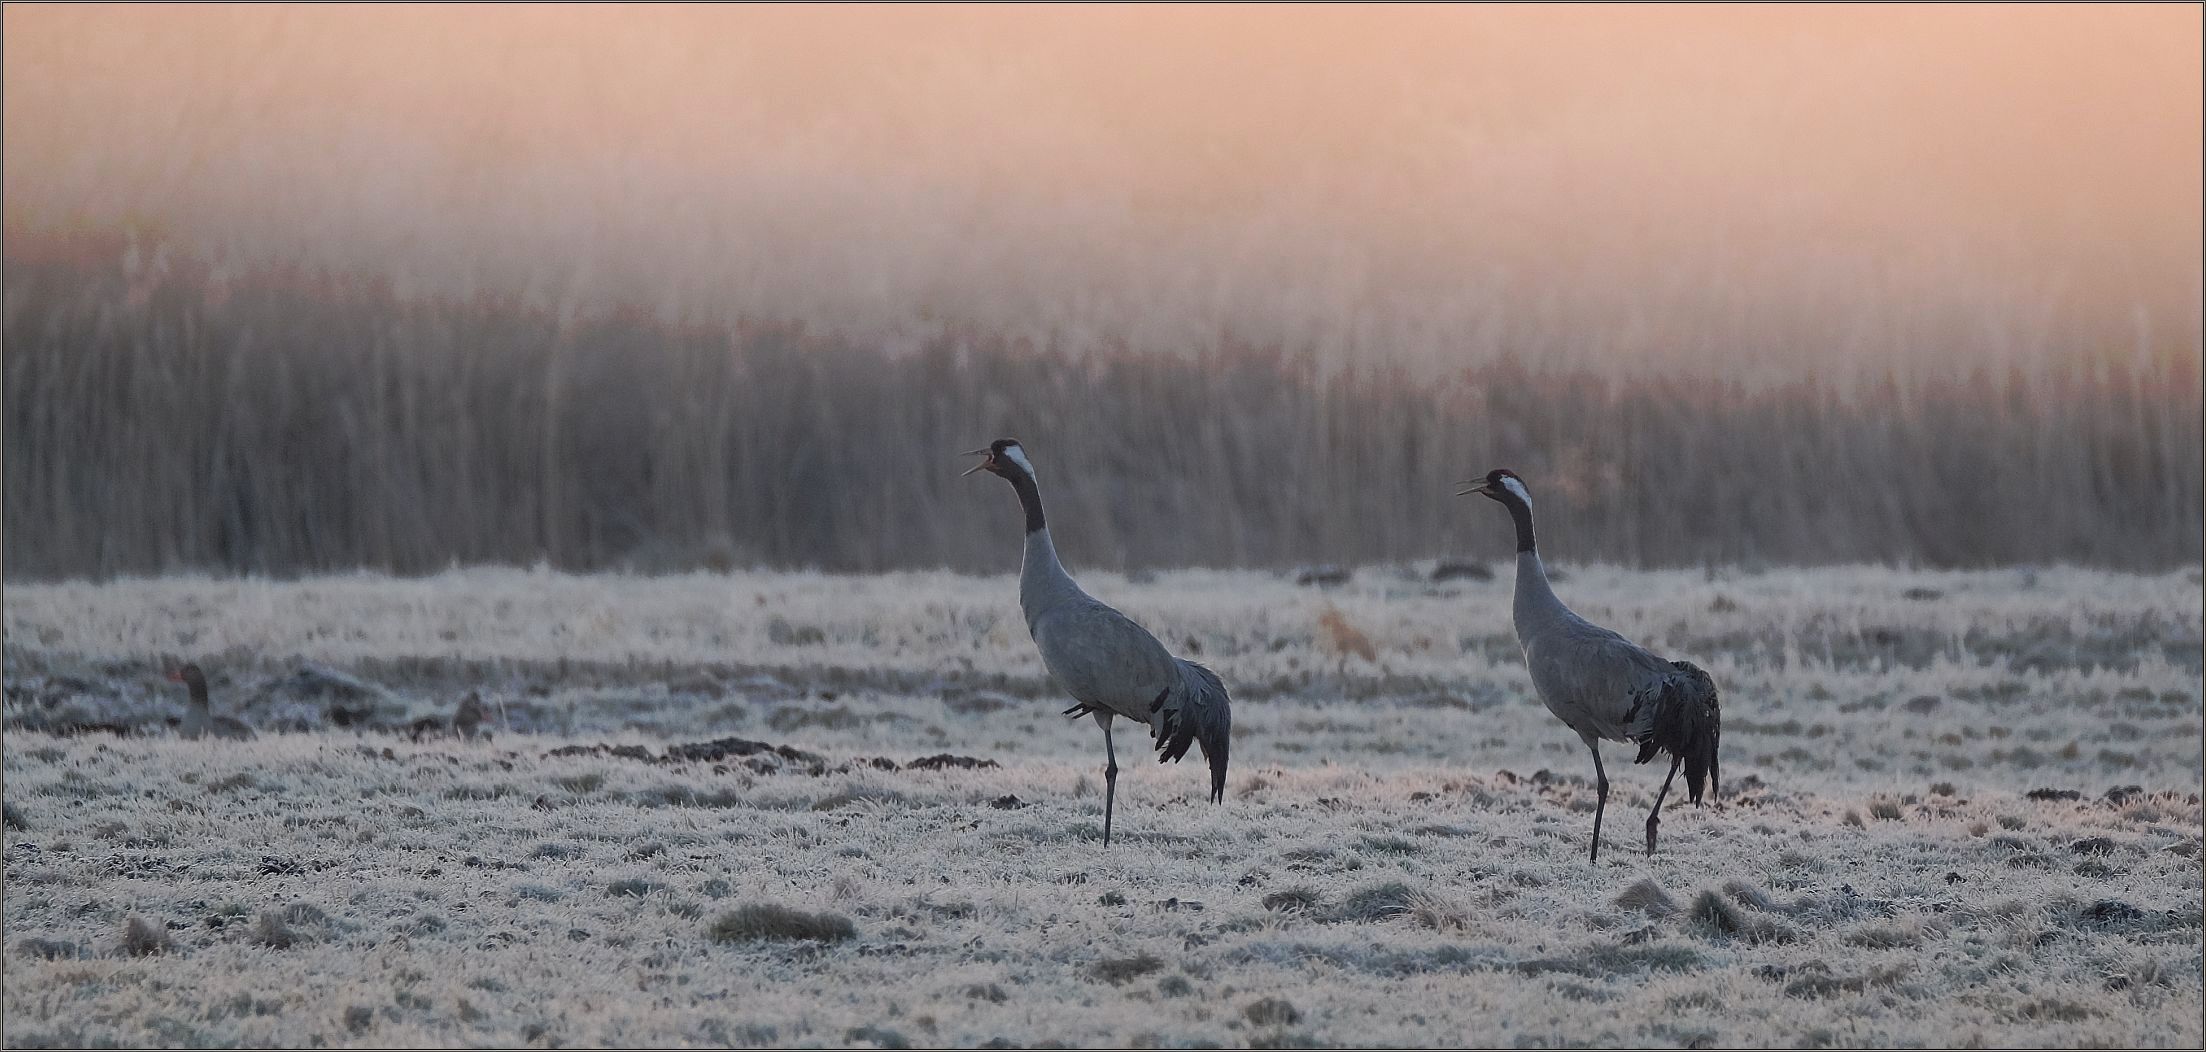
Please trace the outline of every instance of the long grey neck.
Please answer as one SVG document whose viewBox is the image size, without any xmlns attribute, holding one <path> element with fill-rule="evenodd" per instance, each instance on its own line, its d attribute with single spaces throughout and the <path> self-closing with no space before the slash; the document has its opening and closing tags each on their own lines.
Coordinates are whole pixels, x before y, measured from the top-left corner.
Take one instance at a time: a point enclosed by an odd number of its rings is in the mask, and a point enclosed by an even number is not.
<svg viewBox="0 0 2206 1052">
<path fill-rule="evenodd" d="M 204 679 L 194 679 L 187 682 L 190 705 L 195 709 L 203 711 L 208 710 L 210 706 L 208 688 Z"/>
<path fill-rule="evenodd" d="M 1536 551 L 1530 549 L 1519 552 L 1513 602 L 1513 620 L 1521 640 L 1529 633 L 1569 613 L 1568 608 L 1553 594 L 1542 560 Z"/>
<path fill-rule="evenodd" d="M 1019 496 L 1026 518 L 1026 531 L 1020 581 L 1020 600 L 1023 614 L 1031 625 L 1040 612 L 1065 599 L 1084 594 L 1062 566 L 1047 527 L 1037 486 L 1033 478 L 1022 471 L 1014 470 L 1006 475 Z"/>
<path fill-rule="evenodd" d="M 1512 494 L 1502 501 L 1511 513 L 1517 532 L 1518 563 L 1513 602 L 1513 619 L 1521 640 L 1570 612 L 1553 592 L 1535 542 L 1531 509 L 1528 503 Z"/>
<path fill-rule="evenodd" d="M 1529 505 L 1512 494 L 1505 497 L 1502 502 L 1509 510 L 1516 528 L 1518 553 L 1526 553 L 1534 551 L 1536 547 L 1532 511 Z"/>
<path fill-rule="evenodd" d="M 1025 540 L 1020 583 L 1020 602 L 1022 611 L 1030 625 L 1039 614 L 1064 600 L 1085 595 L 1065 570 L 1058 557 L 1048 529 L 1044 527 L 1028 533 Z"/>
</svg>

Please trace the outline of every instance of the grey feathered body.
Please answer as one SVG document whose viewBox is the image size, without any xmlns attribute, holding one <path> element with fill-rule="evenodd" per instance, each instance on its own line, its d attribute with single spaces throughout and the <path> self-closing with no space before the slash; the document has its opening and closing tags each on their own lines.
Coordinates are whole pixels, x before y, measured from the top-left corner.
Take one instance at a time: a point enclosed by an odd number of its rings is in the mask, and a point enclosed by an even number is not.
<svg viewBox="0 0 2206 1052">
<path fill-rule="evenodd" d="M 1053 680 L 1074 699 L 1090 710 L 1130 719 L 1150 727 L 1162 761 L 1180 759 L 1191 742 L 1199 742 L 1213 772 L 1213 799 L 1221 797 L 1226 766 L 1226 737 L 1230 723 L 1229 699 L 1219 678 L 1205 666 L 1173 657 L 1153 635 L 1125 615 L 1087 594 L 1063 569 L 1046 528 L 1027 534 L 1021 572 L 1020 604 L 1031 635 Z"/>
<path fill-rule="evenodd" d="M 1569 610 L 1553 593 L 1536 550 L 1520 551 L 1512 617 L 1536 692 L 1548 709 L 1590 744 L 1602 739 L 1639 745 L 1635 763 L 1647 763 L 1660 751 L 1668 751 L 1685 765 L 1689 797 L 1696 804 L 1701 800 L 1704 781 L 1714 785 L 1719 774 L 1720 719 L 1718 693 L 1708 673 L 1689 662 L 1666 660 Z"/>
<path fill-rule="evenodd" d="M 1513 620 L 1536 691 L 1552 713 L 1583 736 L 1621 742 L 1636 742 L 1644 736 L 1645 728 L 1633 728 L 1635 714 L 1643 717 L 1647 708 L 1637 702 L 1646 691 L 1667 680 L 1673 671 L 1671 664 L 1608 629 L 1592 624 L 1572 611 L 1554 595 L 1537 551 L 1520 552 L 1513 607 Z"/>
</svg>

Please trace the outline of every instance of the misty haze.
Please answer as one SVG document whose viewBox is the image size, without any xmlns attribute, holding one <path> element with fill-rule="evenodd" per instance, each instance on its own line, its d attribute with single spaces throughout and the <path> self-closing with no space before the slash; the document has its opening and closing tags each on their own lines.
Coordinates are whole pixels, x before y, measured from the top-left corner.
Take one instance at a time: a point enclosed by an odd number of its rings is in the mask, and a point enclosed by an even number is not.
<svg viewBox="0 0 2206 1052">
<path fill-rule="evenodd" d="M 0 436 L 7 1045 L 1131 1045 L 2199 1045 L 2206 407 L 2202 402 L 2201 21 L 2197 7 L 93 7 L 7 5 Z M 1716 753 L 1722 772 L 1700 807 L 1666 762 Z"/>
</svg>

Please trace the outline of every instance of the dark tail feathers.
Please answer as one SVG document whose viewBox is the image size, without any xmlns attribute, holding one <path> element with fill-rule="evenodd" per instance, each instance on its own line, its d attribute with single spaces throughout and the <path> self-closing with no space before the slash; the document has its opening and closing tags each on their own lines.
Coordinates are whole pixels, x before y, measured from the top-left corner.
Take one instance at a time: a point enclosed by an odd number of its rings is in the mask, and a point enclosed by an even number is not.
<svg viewBox="0 0 2206 1052">
<path fill-rule="evenodd" d="M 1197 663 L 1180 660 L 1181 684 L 1161 697 L 1156 707 L 1155 736 L 1160 763 L 1182 759 L 1191 744 L 1198 744 L 1211 770 L 1211 803 L 1222 802 L 1228 766 L 1231 717 L 1229 696 L 1221 680 L 1211 669 Z"/>
<path fill-rule="evenodd" d="M 1720 708 L 1718 692 L 1709 674 L 1690 662 L 1672 661 L 1673 673 L 1644 691 L 1632 730 L 1640 747 L 1635 763 L 1645 764 L 1662 751 L 1682 760 L 1691 801 L 1697 805 L 1702 801 L 1704 780 L 1712 796 L 1720 794 L 1719 776 Z"/>
</svg>

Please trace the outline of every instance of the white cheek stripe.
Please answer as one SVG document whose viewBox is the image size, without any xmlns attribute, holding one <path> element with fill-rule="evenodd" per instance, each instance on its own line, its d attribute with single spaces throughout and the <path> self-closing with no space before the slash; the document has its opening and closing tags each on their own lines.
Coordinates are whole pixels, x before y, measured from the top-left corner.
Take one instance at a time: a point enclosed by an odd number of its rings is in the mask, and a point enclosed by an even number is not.
<svg viewBox="0 0 2206 1052">
<path fill-rule="evenodd" d="M 1517 478 L 1506 476 L 1502 480 L 1502 485 L 1510 492 L 1520 499 L 1529 507 L 1531 502 L 1528 492 Z"/>
<path fill-rule="evenodd" d="M 1035 476 L 1034 469 L 1023 453 L 1021 446 L 1011 445 L 1004 448 L 1004 455 L 1022 469 L 1031 477 Z"/>
</svg>

